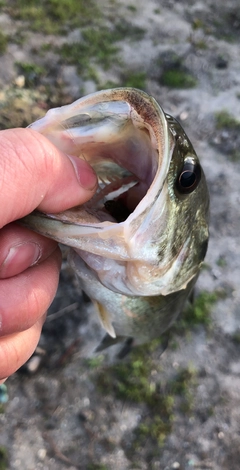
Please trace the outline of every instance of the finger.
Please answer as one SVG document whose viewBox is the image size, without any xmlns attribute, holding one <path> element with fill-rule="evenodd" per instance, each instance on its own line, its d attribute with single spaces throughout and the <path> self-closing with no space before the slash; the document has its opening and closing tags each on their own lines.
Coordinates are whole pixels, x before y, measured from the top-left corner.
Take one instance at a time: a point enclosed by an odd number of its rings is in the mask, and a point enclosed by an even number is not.
<svg viewBox="0 0 240 470">
<path fill-rule="evenodd" d="M 48 258 L 38 265 L 29 268 L 20 274 L 11 278 L 0 280 L 1 301 L 0 308 L 0 337 L 25 330 L 33 326 L 36 322 L 48 308 L 52 301 L 55 295 L 58 283 L 61 260 L 61 254 L 58 247 Z"/>
<path fill-rule="evenodd" d="M 22 272 L 29 267 L 42 261 L 50 256 L 55 250 L 57 246 L 56 242 L 34 233 L 26 228 L 12 222 L 0 230 L 0 244 L 1 248 L 0 255 L 0 279 L 11 277 L 16 275 Z"/>
<path fill-rule="evenodd" d="M 77 157 L 70 158 L 59 150 L 43 136 L 37 132 L 30 129 L 11 129 L 0 132 L 1 157 L 0 162 L 0 206 L 5 208 L 0 214 L 0 227 L 10 222 L 26 215 L 36 208 L 46 212 L 58 212 L 85 202 L 91 198 L 96 189 L 97 179 L 95 174 L 87 162 Z"/>
<path fill-rule="evenodd" d="M 41 332 L 42 327 L 45 317 L 45 315 L 35 323 L 32 327 L 25 331 L 0 338 L 0 379 L 4 380 L 22 366 L 29 358 L 33 353 L 38 343 Z"/>
</svg>

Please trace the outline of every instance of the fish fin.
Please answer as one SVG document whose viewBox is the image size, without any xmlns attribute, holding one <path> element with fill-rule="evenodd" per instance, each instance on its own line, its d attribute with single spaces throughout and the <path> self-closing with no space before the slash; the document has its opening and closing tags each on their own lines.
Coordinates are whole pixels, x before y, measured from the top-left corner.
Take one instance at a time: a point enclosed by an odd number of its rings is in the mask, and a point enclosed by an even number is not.
<svg viewBox="0 0 240 470">
<path fill-rule="evenodd" d="M 116 338 L 116 334 L 112 324 L 110 315 L 109 313 L 102 304 L 97 301 L 93 301 L 97 311 L 101 324 L 103 327 L 112 338 Z"/>
<path fill-rule="evenodd" d="M 130 337 L 126 339 L 122 347 L 117 355 L 118 360 L 119 359 L 122 359 L 131 352 L 133 347 L 134 341 L 135 340 L 131 337 Z"/>
<path fill-rule="evenodd" d="M 98 353 L 112 346 L 114 346 L 120 343 L 122 343 L 122 345 L 120 345 L 120 349 L 116 356 L 117 359 L 123 359 L 131 350 L 133 345 L 134 339 L 130 337 L 126 339 L 126 336 L 119 336 L 115 338 L 110 337 L 107 333 L 103 338 L 101 342 L 97 347 L 94 352 Z"/>
<path fill-rule="evenodd" d="M 120 336 L 114 338 L 109 336 L 109 334 L 106 334 L 101 341 L 101 342 L 97 347 L 94 352 L 97 353 L 98 353 L 104 350 L 121 342 L 127 338 Z"/>
</svg>

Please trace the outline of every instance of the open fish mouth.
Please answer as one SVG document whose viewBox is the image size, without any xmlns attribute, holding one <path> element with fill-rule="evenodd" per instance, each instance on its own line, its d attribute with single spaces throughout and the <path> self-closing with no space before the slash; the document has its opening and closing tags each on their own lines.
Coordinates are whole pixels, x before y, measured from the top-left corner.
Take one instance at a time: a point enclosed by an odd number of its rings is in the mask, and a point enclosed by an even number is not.
<svg viewBox="0 0 240 470">
<path fill-rule="evenodd" d="M 127 88 L 98 92 L 81 99 L 71 105 L 49 111 L 45 117 L 34 123 L 30 127 L 42 133 L 58 147 L 69 154 L 75 155 L 88 161 L 95 171 L 98 177 L 98 190 L 91 200 L 79 209 L 84 210 L 97 218 L 98 222 L 123 223 L 135 210 L 155 183 L 157 183 L 158 190 L 164 180 L 168 170 L 169 163 L 168 134 L 165 114 L 153 98 L 141 91 Z M 156 195 L 156 184 L 155 189 L 151 191 L 148 202 L 142 205 L 141 212 L 151 203 Z"/>
<path fill-rule="evenodd" d="M 25 217 L 22 223 L 45 236 L 71 247 L 78 258 L 75 268 L 82 280 L 83 287 L 93 299 L 98 300 L 94 292 L 90 293 L 89 283 L 94 285 L 94 279 L 106 288 L 106 304 L 109 291 L 128 296 L 165 296 L 186 289 L 197 275 L 206 251 L 208 235 L 208 194 L 205 179 L 197 156 L 181 125 L 172 117 L 165 113 L 155 99 L 140 90 L 129 88 L 119 88 L 94 93 L 66 106 L 48 111 L 45 117 L 29 126 L 43 135 L 62 151 L 88 161 L 98 176 L 98 189 L 93 198 L 83 205 L 55 214 L 43 214 L 36 211 Z"/>
<path fill-rule="evenodd" d="M 90 212 L 94 212 L 102 221 L 106 220 L 118 222 L 124 221 L 133 211 L 146 194 L 152 183 L 156 174 L 158 163 L 158 156 L 156 150 L 152 148 L 150 137 L 146 128 L 140 128 L 135 126 L 128 115 L 123 122 L 119 121 L 114 125 L 115 137 L 111 142 L 106 141 L 99 143 L 96 154 L 89 156 L 89 152 L 90 142 L 88 145 L 87 159 L 84 151 L 83 156 L 88 160 L 98 176 L 98 190 L 94 196 L 85 206 Z M 112 125 L 112 116 L 106 124 L 106 130 L 111 131 Z"/>
</svg>

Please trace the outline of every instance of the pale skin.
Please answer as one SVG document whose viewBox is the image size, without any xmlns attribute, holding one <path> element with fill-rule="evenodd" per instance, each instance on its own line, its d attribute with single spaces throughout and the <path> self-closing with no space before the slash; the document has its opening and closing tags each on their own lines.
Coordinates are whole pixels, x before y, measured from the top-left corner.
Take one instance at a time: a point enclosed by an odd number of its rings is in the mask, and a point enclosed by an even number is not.
<svg viewBox="0 0 240 470">
<path fill-rule="evenodd" d="M 61 263 L 61 255 L 57 243 L 20 226 L 15 221 L 28 214 L 36 208 L 49 213 L 59 212 L 77 205 L 82 204 L 92 197 L 97 187 L 96 175 L 87 163 L 74 157 L 69 157 L 57 149 L 46 138 L 31 129 L 13 129 L 0 132 L 0 290 L 0 384 L 26 362 L 34 351 L 38 342 L 46 312 L 54 297 L 57 288 Z"/>
</svg>

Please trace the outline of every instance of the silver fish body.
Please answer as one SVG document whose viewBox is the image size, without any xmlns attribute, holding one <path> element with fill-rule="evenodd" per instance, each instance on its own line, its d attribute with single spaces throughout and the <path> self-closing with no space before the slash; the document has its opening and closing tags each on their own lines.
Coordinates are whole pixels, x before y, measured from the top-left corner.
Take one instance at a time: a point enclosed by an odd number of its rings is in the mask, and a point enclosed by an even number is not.
<svg viewBox="0 0 240 470">
<path fill-rule="evenodd" d="M 29 126 L 44 135 L 63 151 L 87 160 L 94 167 L 99 179 L 99 189 L 93 198 L 86 204 L 58 214 L 42 214 L 36 211 L 25 218 L 24 223 L 29 227 L 72 248 L 70 261 L 80 280 L 81 287 L 94 302 L 101 323 L 111 337 L 133 337 L 136 343 L 143 343 L 162 334 L 176 319 L 195 283 L 207 249 L 209 197 L 205 177 L 198 158 L 189 140 L 181 126 L 174 118 L 164 112 L 154 98 L 139 90 L 128 88 L 120 88 L 97 92 L 81 99 L 72 104 L 48 111 L 45 117 Z"/>
</svg>

